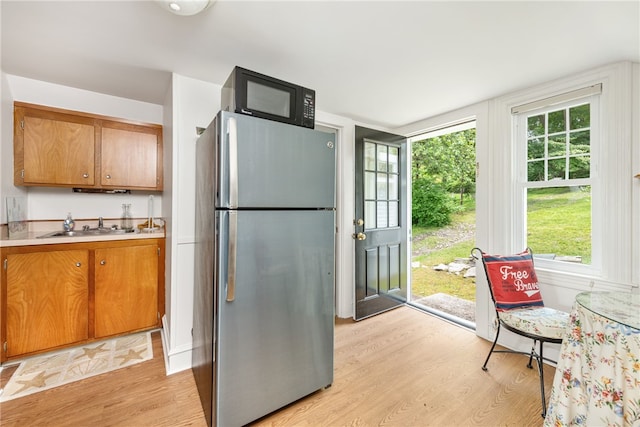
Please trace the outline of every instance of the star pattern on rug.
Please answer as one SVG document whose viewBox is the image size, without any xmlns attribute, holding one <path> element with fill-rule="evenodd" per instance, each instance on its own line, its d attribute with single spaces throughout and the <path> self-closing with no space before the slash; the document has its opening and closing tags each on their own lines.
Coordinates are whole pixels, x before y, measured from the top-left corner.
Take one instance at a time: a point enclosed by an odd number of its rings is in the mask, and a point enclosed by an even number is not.
<svg viewBox="0 0 640 427">
<path fill-rule="evenodd" d="M 48 374 L 50 375 L 45 375 L 45 371 L 41 371 L 43 372 L 38 373 L 35 377 L 29 380 L 18 380 L 17 383 L 22 384 L 22 388 L 15 393 L 18 393 L 24 391 L 30 388 L 41 388 L 46 386 L 46 380 L 51 377 L 55 376 L 59 373 Z"/>
<path fill-rule="evenodd" d="M 94 357 L 98 354 L 102 352 L 107 352 L 110 350 L 102 348 L 107 344 L 103 343 L 98 346 L 94 348 L 83 348 L 83 354 L 77 357 L 77 359 L 87 356 L 90 359 L 94 359 Z"/>
<path fill-rule="evenodd" d="M 141 354 L 147 349 L 141 349 L 137 351 L 133 350 L 134 349 L 129 349 L 128 353 L 122 356 L 116 356 L 116 358 L 121 358 L 123 359 L 121 363 L 120 364 L 121 366 L 130 361 L 135 360 L 143 359 L 143 357 Z"/>
<path fill-rule="evenodd" d="M 8 382 L 0 385 L 0 403 L 60 386 L 65 384 L 136 364 L 153 358 L 152 340 L 150 331 L 138 334 L 108 339 L 103 342 L 89 343 L 36 357 L 21 362 L 18 368 L 11 376 Z"/>
</svg>

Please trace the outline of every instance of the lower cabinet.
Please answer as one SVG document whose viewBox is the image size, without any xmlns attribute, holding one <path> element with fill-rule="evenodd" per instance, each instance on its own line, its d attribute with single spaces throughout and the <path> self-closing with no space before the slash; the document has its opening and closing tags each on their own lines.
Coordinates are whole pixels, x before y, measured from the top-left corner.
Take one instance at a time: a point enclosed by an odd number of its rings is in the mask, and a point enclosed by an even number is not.
<svg viewBox="0 0 640 427">
<path fill-rule="evenodd" d="M 159 327 L 164 310 L 164 239 L 136 239 L 124 240 L 0 248 L 2 263 L 0 314 L 1 362 L 11 359 L 116 335 Z"/>
<path fill-rule="evenodd" d="M 151 244 L 142 246 L 96 249 L 95 257 L 95 337 L 102 337 L 118 334 L 133 330 L 152 327 L 158 325 L 158 250 L 157 245 Z"/>
<path fill-rule="evenodd" d="M 7 256 L 6 305 L 6 356 L 10 357 L 88 340 L 88 306 L 89 300 L 88 277 L 89 265 L 88 260 L 89 250 L 61 250 L 59 251 L 16 254 Z"/>
</svg>

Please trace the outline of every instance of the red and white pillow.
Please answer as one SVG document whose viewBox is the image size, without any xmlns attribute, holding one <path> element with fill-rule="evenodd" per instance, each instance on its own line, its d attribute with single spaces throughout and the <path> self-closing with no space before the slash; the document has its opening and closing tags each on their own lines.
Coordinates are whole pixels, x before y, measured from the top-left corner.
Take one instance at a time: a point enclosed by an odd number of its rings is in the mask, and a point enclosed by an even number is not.
<svg viewBox="0 0 640 427">
<path fill-rule="evenodd" d="M 518 308 L 527 307 L 544 306 L 539 287 L 534 267 L 532 253 L 525 251 L 517 254 L 505 256 L 482 253 L 485 270 L 491 287 L 498 311 L 506 311 Z"/>
</svg>

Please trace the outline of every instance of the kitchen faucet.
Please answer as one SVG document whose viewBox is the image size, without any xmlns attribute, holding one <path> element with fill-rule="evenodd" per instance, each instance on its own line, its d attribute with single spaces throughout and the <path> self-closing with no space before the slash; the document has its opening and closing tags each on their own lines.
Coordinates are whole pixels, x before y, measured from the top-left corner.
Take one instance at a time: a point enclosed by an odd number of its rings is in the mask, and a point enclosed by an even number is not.
<svg viewBox="0 0 640 427">
<path fill-rule="evenodd" d="M 100 216 L 98 219 L 98 228 L 101 229 L 104 227 L 103 219 L 104 218 Z"/>
</svg>

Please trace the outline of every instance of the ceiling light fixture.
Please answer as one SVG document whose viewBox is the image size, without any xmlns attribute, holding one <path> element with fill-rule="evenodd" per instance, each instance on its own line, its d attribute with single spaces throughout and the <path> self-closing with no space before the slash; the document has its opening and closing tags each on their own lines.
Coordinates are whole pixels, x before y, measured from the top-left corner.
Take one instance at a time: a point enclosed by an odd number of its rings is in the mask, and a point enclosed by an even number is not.
<svg viewBox="0 0 640 427">
<path fill-rule="evenodd" d="M 180 16 L 191 16 L 200 13 L 211 6 L 216 0 L 155 0 L 163 9 Z"/>
</svg>

